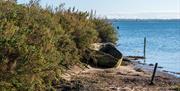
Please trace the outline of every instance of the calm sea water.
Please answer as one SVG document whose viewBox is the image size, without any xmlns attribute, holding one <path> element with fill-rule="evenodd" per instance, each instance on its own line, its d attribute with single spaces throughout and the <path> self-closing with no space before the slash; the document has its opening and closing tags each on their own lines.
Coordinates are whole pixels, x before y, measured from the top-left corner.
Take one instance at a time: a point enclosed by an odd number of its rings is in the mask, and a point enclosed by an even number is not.
<svg viewBox="0 0 180 91">
<path fill-rule="evenodd" d="M 146 62 L 155 64 L 154 63 L 158 62 L 160 66 L 165 67 L 162 69 L 175 72 L 180 72 L 180 20 L 143 20 L 139 21 L 133 20 L 120 20 L 118 21 L 113 21 L 112 23 L 115 28 L 119 27 L 119 29 L 117 29 L 119 35 L 119 39 L 118 43 L 119 45 L 118 47 L 125 56 L 130 56 L 128 55 L 135 56 L 143 56 L 144 37 L 148 38 L 147 39 L 147 47 L 146 58 L 147 56 Z"/>
</svg>

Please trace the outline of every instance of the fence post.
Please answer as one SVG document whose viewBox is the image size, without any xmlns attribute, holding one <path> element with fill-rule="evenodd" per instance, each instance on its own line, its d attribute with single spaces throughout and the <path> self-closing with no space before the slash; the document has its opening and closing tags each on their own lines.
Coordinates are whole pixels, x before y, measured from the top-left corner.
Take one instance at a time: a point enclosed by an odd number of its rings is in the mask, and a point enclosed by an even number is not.
<svg viewBox="0 0 180 91">
<path fill-rule="evenodd" d="M 145 61 L 146 57 L 146 37 L 144 37 L 144 64 L 146 60 Z"/>
<path fill-rule="evenodd" d="M 153 79 L 154 81 L 155 74 L 157 69 L 158 63 L 156 63 L 154 69 L 151 80 L 150 85 L 153 85 L 154 84 Z"/>
</svg>

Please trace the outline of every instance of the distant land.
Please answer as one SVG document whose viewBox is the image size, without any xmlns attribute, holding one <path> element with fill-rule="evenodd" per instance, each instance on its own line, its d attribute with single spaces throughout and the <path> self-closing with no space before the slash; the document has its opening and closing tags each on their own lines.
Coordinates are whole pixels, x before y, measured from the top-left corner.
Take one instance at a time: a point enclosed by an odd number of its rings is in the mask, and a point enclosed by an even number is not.
<svg viewBox="0 0 180 91">
<path fill-rule="evenodd" d="M 168 22 L 175 21 L 179 21 L 180 23 L 180 19 L 108 19 L 108 21 L 112 22 L 125 21 L 170 21 Z"/>
<path fill-rule="evenodd" d="M 107 14 L 107 18 L 110 19 L 180 19 L 180 12 L 147 12 L 133 13 L 120 13 L 116 12 L 118 13 L 111 13 Z"/>
</svg>

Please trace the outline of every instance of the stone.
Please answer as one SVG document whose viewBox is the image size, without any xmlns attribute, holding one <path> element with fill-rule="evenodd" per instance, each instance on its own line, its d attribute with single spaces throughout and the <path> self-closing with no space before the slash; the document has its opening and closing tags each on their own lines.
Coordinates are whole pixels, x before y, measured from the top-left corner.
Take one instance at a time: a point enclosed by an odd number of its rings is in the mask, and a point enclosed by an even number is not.
<svg viewBox="0 0 180 91">
<path fill-rule="evenodd" d="M 149 64 L 149 66 L 154 66 L 154 64 Z"/>
<path fill-rule="evenodd" d="M 106 68 L 119 67 L 121 64 L 123 56 L 121 52 L 118 50 L 116 48 L 112 43 L 94 43 L 96 44 L 91 44 L 93 45 L 89 48 L 93 50 L 90 51 L 93 51 L 91 57 L 91 61 L 88 63 L 93 63 L 95 66 L 100 67 Z"/>
<path fill-rule="evenodd" d="M 109 54 L 118 59 L 121 59 L 122 57 L 122 53 L 118 50 L 116 48 L 113 44 L 109 43 L 105 44 L 99 49 L 102 53 L 103 52 Z"/>
</svg>

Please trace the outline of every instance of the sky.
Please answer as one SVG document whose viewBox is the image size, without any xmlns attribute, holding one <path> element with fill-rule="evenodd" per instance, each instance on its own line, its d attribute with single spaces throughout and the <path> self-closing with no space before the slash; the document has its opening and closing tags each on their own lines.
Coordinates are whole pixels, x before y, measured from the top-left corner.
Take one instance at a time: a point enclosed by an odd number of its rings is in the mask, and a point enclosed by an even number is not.
<svg viewBox="0 0 180 91">
<path fill-rule="evenodd" d="M 53 6 L 55 7 L 62 3 L 65 3 L 65 7 L 67 8 L 70 7 L 74 7 L 75 5 L 76 9 L 78 9 L 82 11 L 89 11 L 93 10 L 96 11 L 97 16 L 111 18 L 129 18 L 152 19 L 178 19 L 176 18 L 180 19 L 180 0 L 41 0 L 40 4 L 45 7 L 47 5 Z M 17 0 L 19 4 L 24 3 L 26 3 L 30 0 Z"/>
</svg>

